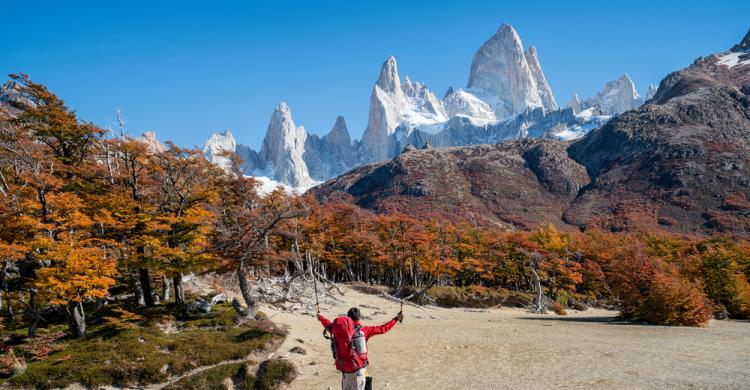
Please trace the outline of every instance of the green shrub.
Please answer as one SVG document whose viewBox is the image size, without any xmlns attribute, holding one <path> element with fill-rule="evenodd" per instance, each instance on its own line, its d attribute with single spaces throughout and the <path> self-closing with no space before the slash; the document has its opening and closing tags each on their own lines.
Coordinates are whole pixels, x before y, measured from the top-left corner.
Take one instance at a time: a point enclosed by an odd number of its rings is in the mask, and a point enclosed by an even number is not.
<svg viewBox="0 0 750 390">
<path fill-rule="evenodd" d="M 283 383 L 290 383 L 297 375 L 296 369 L 292 363 L 284 359 L 279 358 L 267 360 L 260 364 L 257 374 L 257 378 L 255 384 L 255 388 L 259 390 L 268 390 L 276 388 L 279 385 Z"/>
<path fill-rule="evenodd" d="M 235 389 L 240 390 L 252 390 L 255 386 L 255 377 L 249 373 L 248 364 L 254 364 L 251 362 L 246 363 L 226 364 L 210 369 L 189 377 L 184 378 L 170 386 L 166 387 L 167 390 L 199 390 L 206 389 L 225 390 L 224 380 L 230 379 Z"/>
</svg>

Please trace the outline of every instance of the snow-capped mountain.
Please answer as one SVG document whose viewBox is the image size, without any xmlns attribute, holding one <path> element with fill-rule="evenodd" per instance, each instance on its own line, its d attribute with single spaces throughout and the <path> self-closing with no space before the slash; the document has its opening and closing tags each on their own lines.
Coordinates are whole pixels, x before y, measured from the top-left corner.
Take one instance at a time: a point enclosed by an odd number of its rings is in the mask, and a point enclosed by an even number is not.
<svg viewBox="0 0 750 390">
<path fill-rule="evenodd" d="M 213 133 L 206 141 L 203 148 L 203 154 L 208 160 L 225 170 L 231 170 L 231 160 L 227 154 L 236 152 L 237 147 L 237 143 L 229 128 L 222 133 Z"/>
<path fill-rule="evenodd" d="M 288 185 L 295 187 L 309 187 L 313 182 L 309 175 L 308 168 L 302 156 L 305 151 L 305 143 L 307 139 L 307 133 L 303 127 L 297 127 L 294 123 L 289 106 L 282 101 L 274 111 L 267 129 L 259 157 L 264 164 L 263 168 L 269 175 Z"/>
<path fill-rule="evenodd" d="M 295 126 L 290 107 L 282 101 L 272 113 L 260 153 L 255 151 L 244 145 L 236 143 L 235 139 L 230 130 L 220 133 L 213 133 L 206 141 L 203 150 L 205 157 L 227 171 L 231 168 L 231 162 L 224 154 L 228 151 L 234 151 L 243 162 L 241 169 L 245 174 L 254 176 L 263 182 L 264 188 L 282 183 L 285 188 L 306 189 L 322 181 L 340 174 L 360 164 L 357 144 L 352 141 L 343 117 L 337 117 L 331 131 L 323 137 L 307 133 L 303 126 Z"/>
<path fill-rule="evenodd" d="M 267 186 L 276 182 L 298 189 L 305 189 L 363 164 L 393 158 L 408 147 L 421 148 L 430 145 L 438 147 L 490 143 L 526 137 L 544 137 L 568 140 L 577 138 L 602 125 L 614 115 L 638 106 L 643 102 L 628 75 L 607 84 L 604 90 L 593 97 L 582 101 L 575 95 L 566 108 L 559 108 L 541 67 L 536 49 L 532 46 L 525 50 L 518 34 L 512 26 L 503 24 L 493 36 L 479 48 L 472 60 L 467 86 L 463 89 L 449 89 L 441 101 L 424 83 L 412 81 L 408 76 L 401 80 L 396 59 L 392 56 L 384 60 L 371 93 L 368 121 L 361 141 L 352 140 L 343 117 L 338 117 L 329 133 L 321 137 L 295 125 L 288 104 L 282 103 L 274 110 L 260 153 L 235 142 L 230 132 L 211 135 L 204 148 L 205 156 L 223 167 L 229 162 L 220 156 L 221 152 L 233 149 L 244 162 L 243 171 L 247 174 L 263 178 Z"/>
<path fill-rule="evenodd" d="M 521 112 L 526 109 L 540 107 L 550 110 L 556 109 L 557 105 L 539 64 L 535 49 L 531 48 L 525 53 L 521 40 L 514 28 L 507 24 L 503 24 L 491 38 L 483 44 L 473 57 L 467 87 L 468 91 L 490 105 L 494 109 L 497 119 L 503 119 Z"/>
<path fill-rule="evenodd" d="M 395 58 L 391 56 L 382 64 L 379 77 L 374 86 L 371 95 L 368 123 L 361 142 L 363 157 L 365 161 L 376 161 L 390 158 L 395 152 L 391 136 L 400 125 L 410 128 L 444 122 L 448 119 L 446 111 L 442 103 L 423 83 L 414 83 L 407 77 L 405 81 L 401 83 Z"/>
<path fill-rule="evenodd" d="M 619 79 L 609 81 L 605 84 L 604 89 L 593 96 L 582 101 L 579 100 L 576 93 L 568 104 L 576 112 L 580 112 L 593 107 L 598 107 L 603 114 L 613 116 L 634 109 L 640 106 L 647 100 L 655 94 L 655 87 L 650 85 L 645 99 L 639 95 L 635 86 L 628 74 L 623 74 Z"/>
</svg>

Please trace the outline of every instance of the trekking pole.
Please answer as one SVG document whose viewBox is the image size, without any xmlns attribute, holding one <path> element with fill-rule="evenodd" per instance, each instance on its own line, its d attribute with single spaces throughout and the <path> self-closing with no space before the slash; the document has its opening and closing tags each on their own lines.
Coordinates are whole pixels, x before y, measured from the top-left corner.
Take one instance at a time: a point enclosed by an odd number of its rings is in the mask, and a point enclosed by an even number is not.
<svg viewBox="0 0 750 390">
<path fill-rule="evenodd" d="M 316 303 L 316 308 L 317 312 L 320 312 L 320 308 L 319 304 L 318 295 L 317 283 L 316 279 L 317 279 L 315 274 L 313 270 L 313 278 L 315 295 Z"/>
<path fill-rule="evenodd" d="M 400 313 L 404 314 L 403 313 L 403 299 L 402 297 L 400 304 Z M 403 322 L 403 318 L 398 322 L 402 323 Z"/>
</svg>

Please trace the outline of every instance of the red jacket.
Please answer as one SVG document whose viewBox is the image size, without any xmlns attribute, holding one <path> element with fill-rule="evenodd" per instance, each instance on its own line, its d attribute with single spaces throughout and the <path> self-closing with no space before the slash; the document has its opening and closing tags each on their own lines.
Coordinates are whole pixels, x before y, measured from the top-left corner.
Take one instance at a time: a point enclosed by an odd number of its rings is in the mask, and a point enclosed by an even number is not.
<svg viewBox="0 0 750 390">
<path fill-rule="evenodd" d="M 337 370 L 346 373 L 351 373 L 368 364 L 367 358 L 367 354 L 355 355 L 351 355 L 348 351 L 348 347 L 338 343 L 332 344 L 332 349 L 336 358 L 335 363 Z M 394 326 L 397 321 L 395 318 L 380 326 L 363 326 L 357 321 L 353 321 L 349 318 L 343 318 L 347 324 L 353 324 L 353 326 L 360 326 L 366 342 L 370 337 L 388 332 Z M 332 325 L 332 321 L 321 315 L 317 316 L 322 325 L 327 328 Z"/>
<path fill-rule="evenodd" d="M 372 336 L 383 334 L 389 331 L 397 323 L 397 319 L 395 318 L 382 325 L 378 326 L 362 326 L 361 329 L 365 336 L 365 339 L 368 340 Z M 322 315 L 318 315 L 318 319 L 324 327 L 329 326 L 332 322 L 321 314 Z M 360 321 L 354 321 L 354 325 L 360 325 Z"/>
</svg>

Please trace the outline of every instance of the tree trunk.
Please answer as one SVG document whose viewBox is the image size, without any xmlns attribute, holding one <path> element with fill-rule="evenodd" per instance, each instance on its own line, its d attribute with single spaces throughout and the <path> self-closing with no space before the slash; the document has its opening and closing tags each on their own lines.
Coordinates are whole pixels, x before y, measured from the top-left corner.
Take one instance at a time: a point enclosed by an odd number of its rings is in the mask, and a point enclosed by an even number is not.
<svg viewBox="0 0 750 390">
<path fill-rule="evenodd" d="M 245 318 L 254 318 L 259 307 L 258 303 L 251 295 L 249 286 L 247 282 L 247 278 L 245 272 L 244 267 L 241 263 L 237 269 L 237 275 L 240 289 L 243 299 L 247 306 L 246 310 L 242 309 L 236 300 L 233 301 L 233 306 L 239 315 Z"/>
<path fill-rule="evenodd" d="M 149 272 L 147 268 L 139 268 L 139 276 L 141 287 L 143 291 L 144 300 L 147 307 L 151 307 L 155 306 L 155 304 L 152 293 L 151 282 Z"/>
<path fill-rule="evenodd" d="M 134 298 L 137 305 L 140 306 L 145 306 L 145 302 L 144 293 L 139 279 L 134 277 L 133 284 Z"/>
<path fill-rule="evenodd" d="M 82 302 L 71 301 L 64 307 L 70 330 L 72 335 L 76 338 L 80 338 L 84 336 L 86 329 L 85 314 Z"/>
<path fill-rule="evenodd" d="M 162 294 L 162 300 L 165 304 L 169 299 L 170 293 L 170 284 L 167 276 L 163 274 L 162 281 L 163 285 Z"/>
<path fill-rule="evenodd" d="M 6 300 L 7 314 L 9 319 L 13 321 L 15 320 L 14 316 L 15 314 L 13 308 L 10 294 L 8 290 L 8 289 L 5 290 Z"/>
<path fill-rule="evenodd" d="M 36 292 L 32 290 L 29 293 L 29 300 L 27 312 L 28 322 L 28 337 L 36 337 L 36 329 L 38 324 L 39 318 L 39 314 L 37 309 L 35 300 Z"/>
<path fill-rule="evenodd" d="M 541 281 L 539 276 L 533 265 L 530 268 L 535 278 L 536 295 L 537 295 L 535 304 L 534 311 L 538 313 L 543 313 L 545 312 L 543 300 L 543 295 Z"/>
<path fill-rule="evenodd" d="M 184 292 L 182 284 L 182 280 L 183 276 L 181 272 L 177 272 L 173 278 L 174 290 L 175 299 L 175 303 L 179 305 L 185 303 L 185 299 Z"/>
</svg>

